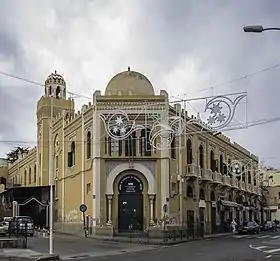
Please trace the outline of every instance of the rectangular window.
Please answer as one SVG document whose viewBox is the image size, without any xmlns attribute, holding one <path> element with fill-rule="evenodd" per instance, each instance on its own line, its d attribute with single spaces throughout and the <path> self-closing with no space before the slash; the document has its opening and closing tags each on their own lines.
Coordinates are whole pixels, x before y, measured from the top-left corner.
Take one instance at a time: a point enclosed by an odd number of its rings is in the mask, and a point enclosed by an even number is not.
<svg viewBox="0 0 280 261">
<path fill-rule="evenodd" d="M 91 191 L 91 183 L 87 183 L 86 192 L 88 195 Z"/>
</svg>

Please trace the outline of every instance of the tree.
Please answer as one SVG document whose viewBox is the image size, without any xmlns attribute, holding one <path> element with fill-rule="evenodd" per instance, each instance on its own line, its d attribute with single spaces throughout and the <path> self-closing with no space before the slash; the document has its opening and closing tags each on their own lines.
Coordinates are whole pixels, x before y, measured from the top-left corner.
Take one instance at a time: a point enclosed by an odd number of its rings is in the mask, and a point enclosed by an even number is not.
<svg viewBox="0 0 280 261">
<path fill-rule="evenodd" d="M 28 153 L 29 149 L 28 147 L 24 148 L 25 147 L 17 147 L 11 151 L 10 152 L 6 154 L 6 159 L 7 159 L 9 163 L 14 163 L 19 157 L 19 155 L 21 155 L 25 153 Z"/>
</svg>

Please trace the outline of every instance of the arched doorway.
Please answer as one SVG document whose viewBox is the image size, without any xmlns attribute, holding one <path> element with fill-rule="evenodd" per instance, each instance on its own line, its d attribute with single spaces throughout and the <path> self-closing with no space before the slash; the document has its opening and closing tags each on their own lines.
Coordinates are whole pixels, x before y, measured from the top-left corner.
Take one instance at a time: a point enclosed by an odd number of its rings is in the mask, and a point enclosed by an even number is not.
<svg viewBox="0 0 280 261">
<path fill-rule="evenodd" d="M 138 231 L 144 230 L 143 229 L 143 184 L 141 180 L 137 176 L 133 175 L 125 175 L 120 181 L 118 185 L 118 189 L 119 193 L 118 198 L 118 228 L 119 232 Z"/>
</svg>

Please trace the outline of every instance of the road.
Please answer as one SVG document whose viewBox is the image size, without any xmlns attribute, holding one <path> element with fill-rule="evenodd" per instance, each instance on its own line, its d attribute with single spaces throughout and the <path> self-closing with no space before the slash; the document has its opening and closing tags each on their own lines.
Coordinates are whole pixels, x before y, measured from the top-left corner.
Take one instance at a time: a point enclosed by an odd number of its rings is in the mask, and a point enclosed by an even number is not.
<svg viewBox="0 0 280 261">
<path fill-rule="evenodd" d="M 60 255 L 62 260 L 107 261 L 144 261 L 148 260 L 159 261 L 168 261 L 172 260 L 181 261 L 207 261 L 211 260 L 220 261 L 260 261 L 269 260 L 271 261 L 280 260 L 280 231 L 273 233 L 263 233 L 256 235 L 232 235 L 216 237 L 169 246 L 151 246 L 127 243 L 102 241 L 92 239 L 88 239 L 64 235 L 55 235 L 54 244 L 55 253 Z M 34 256 L 48 252 L 48 238 L 34 238 L 29 238 L 28 243 L 29 249 L 24 250 L 8 249 L 3 249 L 7 256 L 11 256 L 16 250 L 17 256 L 28 257 Z"/>
<path fill-rule="evenodd" d="M 138 252 L 122 254 L 121 255 L 97 257 L 85 258 L 81 260 L 87 261 L 91 260 L 98 261 L 144 261 L 148 260 L 159 261 L 168 261 L 172 260 L 181 261 L 207 261 L 211 260 L 220 261 L 262 261 L 267 260 L 274 261 L 279 260 L 280 254 L 280 233 L 263 233 L 258 235 L 234 236 L 236 235 L 206 239 L 199 241 L 195 241 L 171 246 L 163 247 L 159 247 L 155 249 Z M 260 247 L 257 250 L 256 247 Z"/>
</svg>

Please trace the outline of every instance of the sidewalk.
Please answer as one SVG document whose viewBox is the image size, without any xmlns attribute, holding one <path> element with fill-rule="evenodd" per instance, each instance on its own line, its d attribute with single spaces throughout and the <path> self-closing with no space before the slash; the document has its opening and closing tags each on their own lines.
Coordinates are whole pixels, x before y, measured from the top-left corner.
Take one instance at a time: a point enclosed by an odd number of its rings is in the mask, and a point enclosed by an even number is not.
<svg viewBox="0 0 280 261">
<path fill-rule="evenodd" d="M 54 253 L 57 255 L 51 256 L 48 254 L 49 250 L 49 237 L 38 237 L 28 238 L 27 249 L 4 249 L 0 250 L 0 260 L 9 260 L 9 258 L 14 258 L 10 260 L 58 260 L 58 255 L 61 260 L 67 260 L 83 258 L 98 257 L 112 255 L 119 255 L 125 253 L 129 253 L 134 252 L 151 250 L 157 248 L 156 246 L 149 246 L 129 243 L 113 242 L 97 240 L 70 235 L 59 235 L 55 234 L 54 237 Z"/>
</svg>

